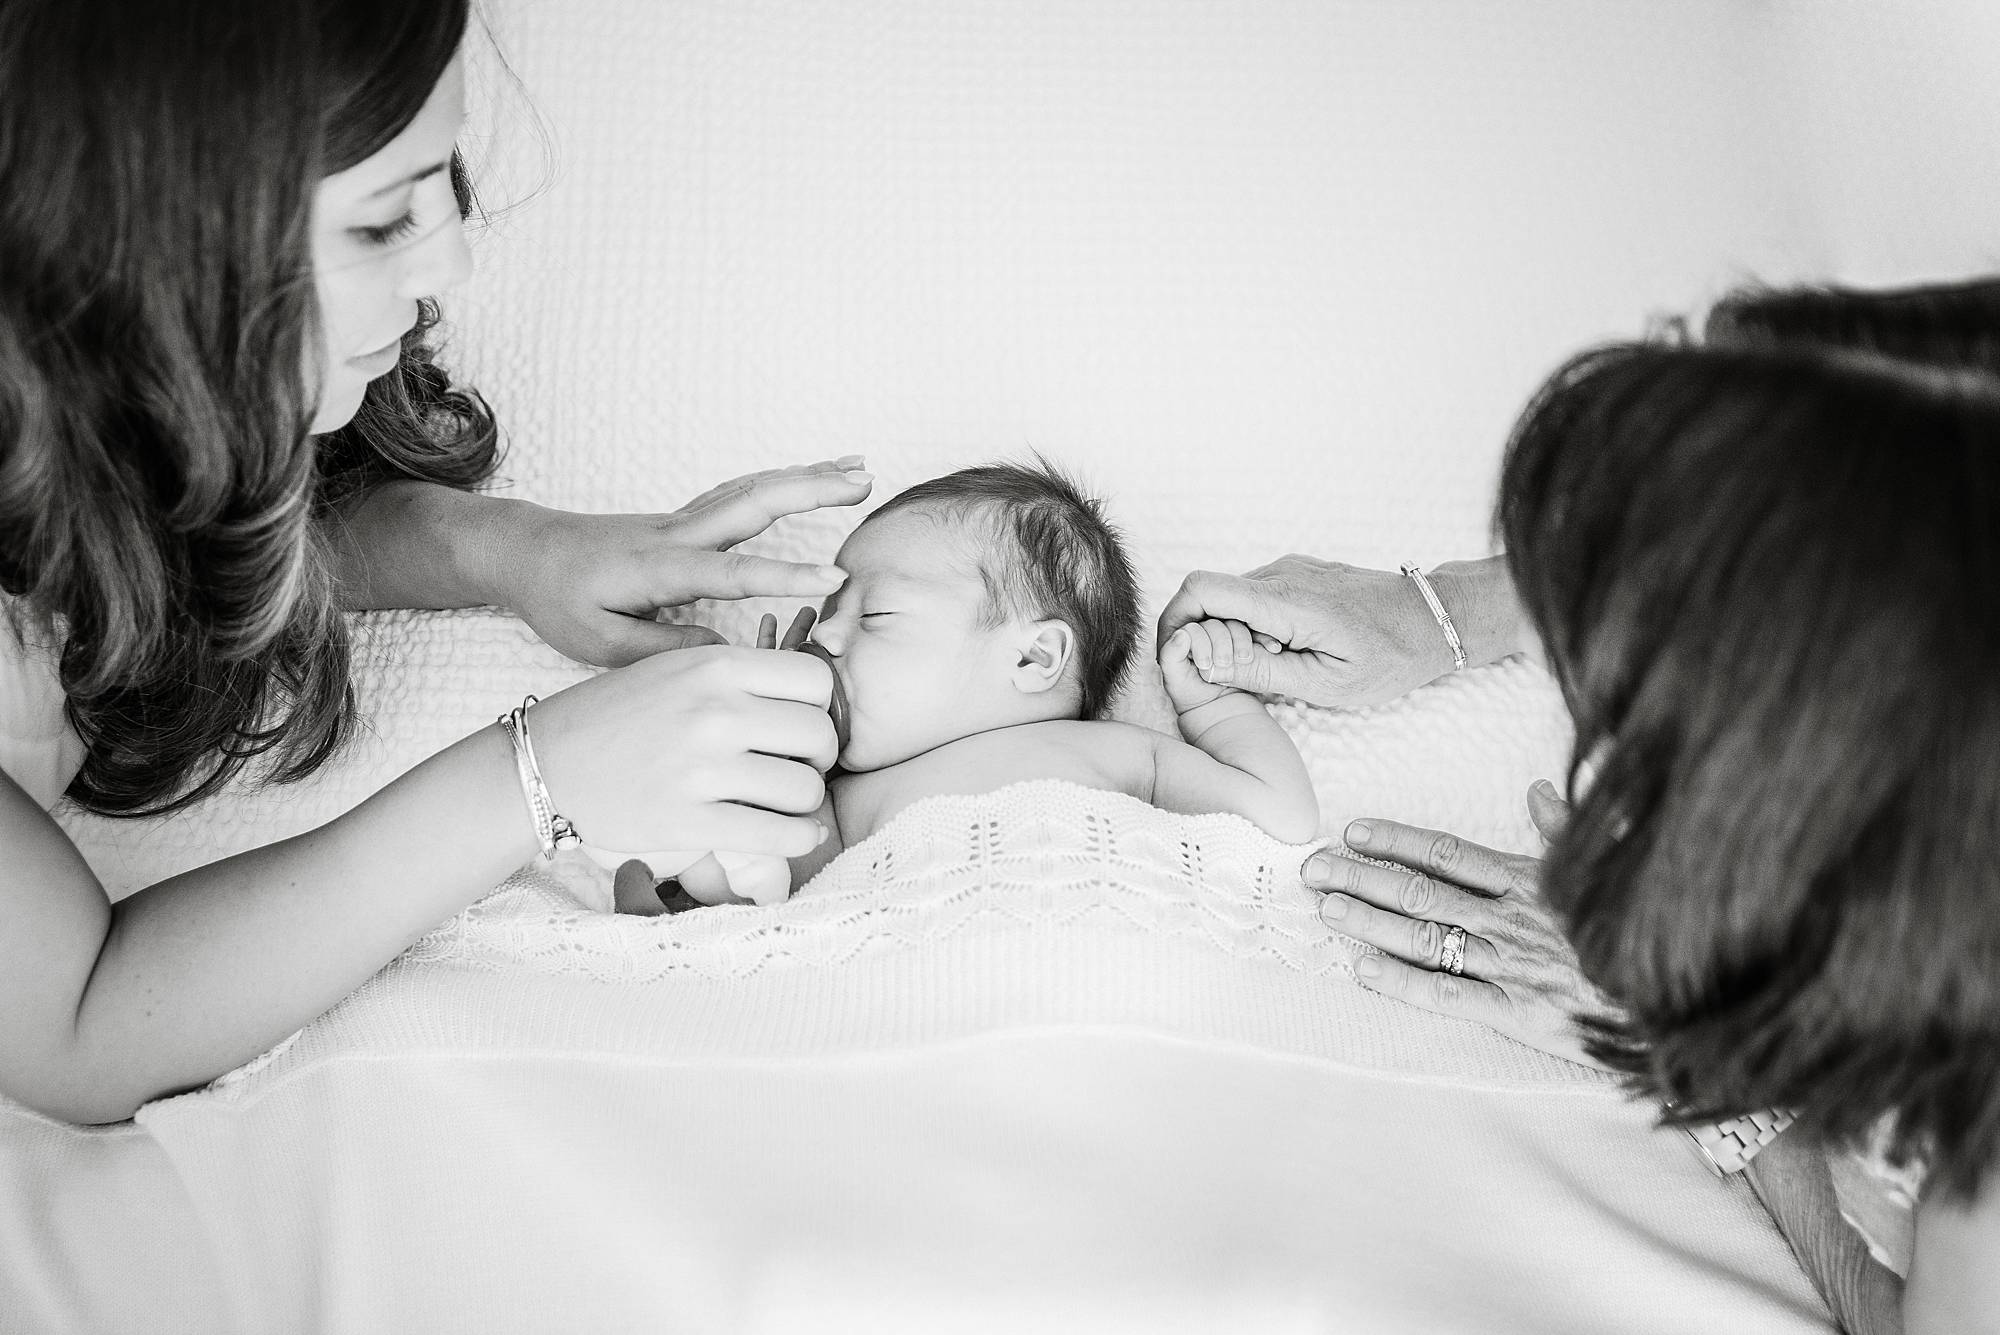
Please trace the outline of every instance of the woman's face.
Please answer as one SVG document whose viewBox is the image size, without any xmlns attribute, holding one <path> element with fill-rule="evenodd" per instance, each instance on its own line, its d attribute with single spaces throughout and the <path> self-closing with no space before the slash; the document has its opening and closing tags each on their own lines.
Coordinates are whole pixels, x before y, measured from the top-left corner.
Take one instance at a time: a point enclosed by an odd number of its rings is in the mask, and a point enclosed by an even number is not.
<svg viewBox="0 0 2000 1335">
<path fill-rule="evenodd" d="M 308 370 L 317 383 L 318 403 L 310 431 L 319 434 L 336 430 L 354 418 L 368 382 L 391 372 L 400 358 L 402 337 L 417 321 L 419 299 L 435 296 L 463 281 L 472 265 L 448 169 L 453 147 L 464 121 L 463 56 L 454 58 L 414 120 L 372 156 L 319 182 L 313 202 L 312 251 L 321 327 L 320 366 Z"/>
</svg>

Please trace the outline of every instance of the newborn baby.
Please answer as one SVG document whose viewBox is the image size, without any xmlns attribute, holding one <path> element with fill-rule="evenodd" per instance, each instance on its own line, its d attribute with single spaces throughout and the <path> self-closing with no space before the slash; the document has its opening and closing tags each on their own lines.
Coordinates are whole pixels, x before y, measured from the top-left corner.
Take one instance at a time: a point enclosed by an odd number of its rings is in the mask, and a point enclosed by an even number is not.
<svg viewBox="0 0 2000 1335">
<path fill-rule="evenodd" d="M 1125 671 L 1141 628 L 1136 582 L 1120 540 L 1098 504 L 1052 468 L 996 464 L 967 469 L 910 488 L 881 507 L 856 529 L 835 559 L 849 580 L 817 613 L 802 612 L 784 645 L 817 651 L 834 670 L 842 747 L 818 818 L 833 833 L 819 850 L 791 863 L 791 884 L 799 886 L 838 852 L 868 837 L 914 801 L 937 794 L 978 794 L 1026 780 L 1055 779 L 1122 792 L 1178 813 L 1238 813 L 1280 840 L 1305 843 L 1317 834 L 1318 802 L 1301 756 L 1255 696 L 1202 680 L 1209 663 L 1250 650 L 1249 630 L 1237 623 L 1207 622 L 1186 625 L 1159 648 L 1159 663 L 1183 740 L 1102 717 Z M 680 874 L 681 887 L 700 903 L 732 900 L 723 866 L 706 860 Z M 654 912 L 649 878 L 642 893 L 621 874 L 619 907 Z M 760 639 L 775 641 L 775 622 L 768 618 Z"/>
</svg>

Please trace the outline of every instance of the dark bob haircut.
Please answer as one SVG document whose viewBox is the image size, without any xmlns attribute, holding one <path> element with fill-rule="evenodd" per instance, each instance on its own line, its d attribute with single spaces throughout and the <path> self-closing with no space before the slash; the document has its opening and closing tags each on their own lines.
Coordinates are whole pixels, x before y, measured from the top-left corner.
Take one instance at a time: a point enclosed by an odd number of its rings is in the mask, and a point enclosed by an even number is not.
<svg viewBox="0 0 2000 1335">
<path fill-rule="evenodd" d="M 479 396 L 453 386 L 426 342 L 439 314 L 426 303 L 395 371 L 371 384 L 353 422 L 315 439 L 307 367 L 319 357 L 309 223 L 317 181 L 373 154 L 417 115 L 463 40 L 468 0 L 8 0 L 0 6 L 0 336 L 0 584 L 16 616 L 61 640 L 60 682 L 87 755 L 67 793 L 85 808 L 115 816 L 172 810 L 209 793 L 259 754 L 279 781 L 310 774 L 354 725 L 347 628 L 337 608 L 325 529 L 344 503 L 391 477 L 470 487 L 490 476 L 498 457 L 495 424 Z M 453 161 L 461 214 L 472 206 L 463 169 Z"/>
<path fill-rule="evenodd" d="M 1703 340 L 1713 346 L 1761 347 L 1816 345 L 1870 352 L 1939 367 L 1954 367 L 2000 374 L 2000 278 L 1984 277 L 1961 282 L 1880 289 L 1805 286 L 1786 288 L 1747 287 L 1730 293 L 1712 307 L 1703 326 Z"/>
<path fill-rule="evenodd" d="M 1032 466 L 998 463 L 964 469 L 914 486 L 892 498 L 870 518 L 912 509 L 989 523 L 995 540 L 990 561 L 983 553 L 979 569 L 988 594 L 982 615 L 990 625 L 1011 616 L 1061 619 L 1073 631 L 1081 718 L 1097 718 L 1110 706 L 1127 670 L 1141 626 L 1137 581 L 1117 528 L 1108 521 L 1101 501 L 1087 495 L 1075 481 L 1042 459 Z"/>
<path fill-rule="evenodd" d="M 1549 900 L 1564 915 L 1584 970 L 1627 1014 L 1593 1026 L 1592 1050 L 1688 1122 L 1788 1106 L 1835 1141 L 1858 1142 L 1882 1116 L 1895 1113 L 1894 1153 L 1922 1158 L 1945 1191 L 1972 1191 L 2000 1151 L 2000 382 L 1846 352 L 1622 345 L 1585 353 L 1558 370 L 1526 410 L 1507 449 L 1498 518 L 1515 578 L 1577 724 L 1576 753 L 1598 769 L 1545 866 Z"/>
</svg>

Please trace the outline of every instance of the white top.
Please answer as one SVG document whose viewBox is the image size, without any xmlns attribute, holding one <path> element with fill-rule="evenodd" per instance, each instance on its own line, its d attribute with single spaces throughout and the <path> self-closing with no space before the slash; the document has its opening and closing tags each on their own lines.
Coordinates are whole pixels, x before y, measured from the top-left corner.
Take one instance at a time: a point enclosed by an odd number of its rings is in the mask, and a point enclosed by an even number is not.
<svg viewBox="0 0 2000 1335">
<path fill-rule="evenodd" d="M 10 600 L 0 596 L 0 768 L 44 808 L 53 807 L 79 769 L 85 753 L 82 743 L 67 719 L 56 664 L 58 632 L 20 612 Z"/>
</svg>

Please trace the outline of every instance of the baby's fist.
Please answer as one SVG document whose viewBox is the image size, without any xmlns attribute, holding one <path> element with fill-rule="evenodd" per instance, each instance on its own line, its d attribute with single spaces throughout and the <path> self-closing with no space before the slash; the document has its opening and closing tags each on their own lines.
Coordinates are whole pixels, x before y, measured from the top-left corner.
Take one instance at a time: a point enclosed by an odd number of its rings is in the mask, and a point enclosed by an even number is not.
<svg viewBox="0 0 2000 1335">
<path fill-rule="evenodd" d="M 1235 684 L 1242 670 L 1259 650 L 1248 627 L 1242 622 L 1212 619 L 1184 624 L 1159 646 L 1159 662 L 1166 690 L 1177 712 L 1183 714 L 1239 688 Z"/>
</svg>

